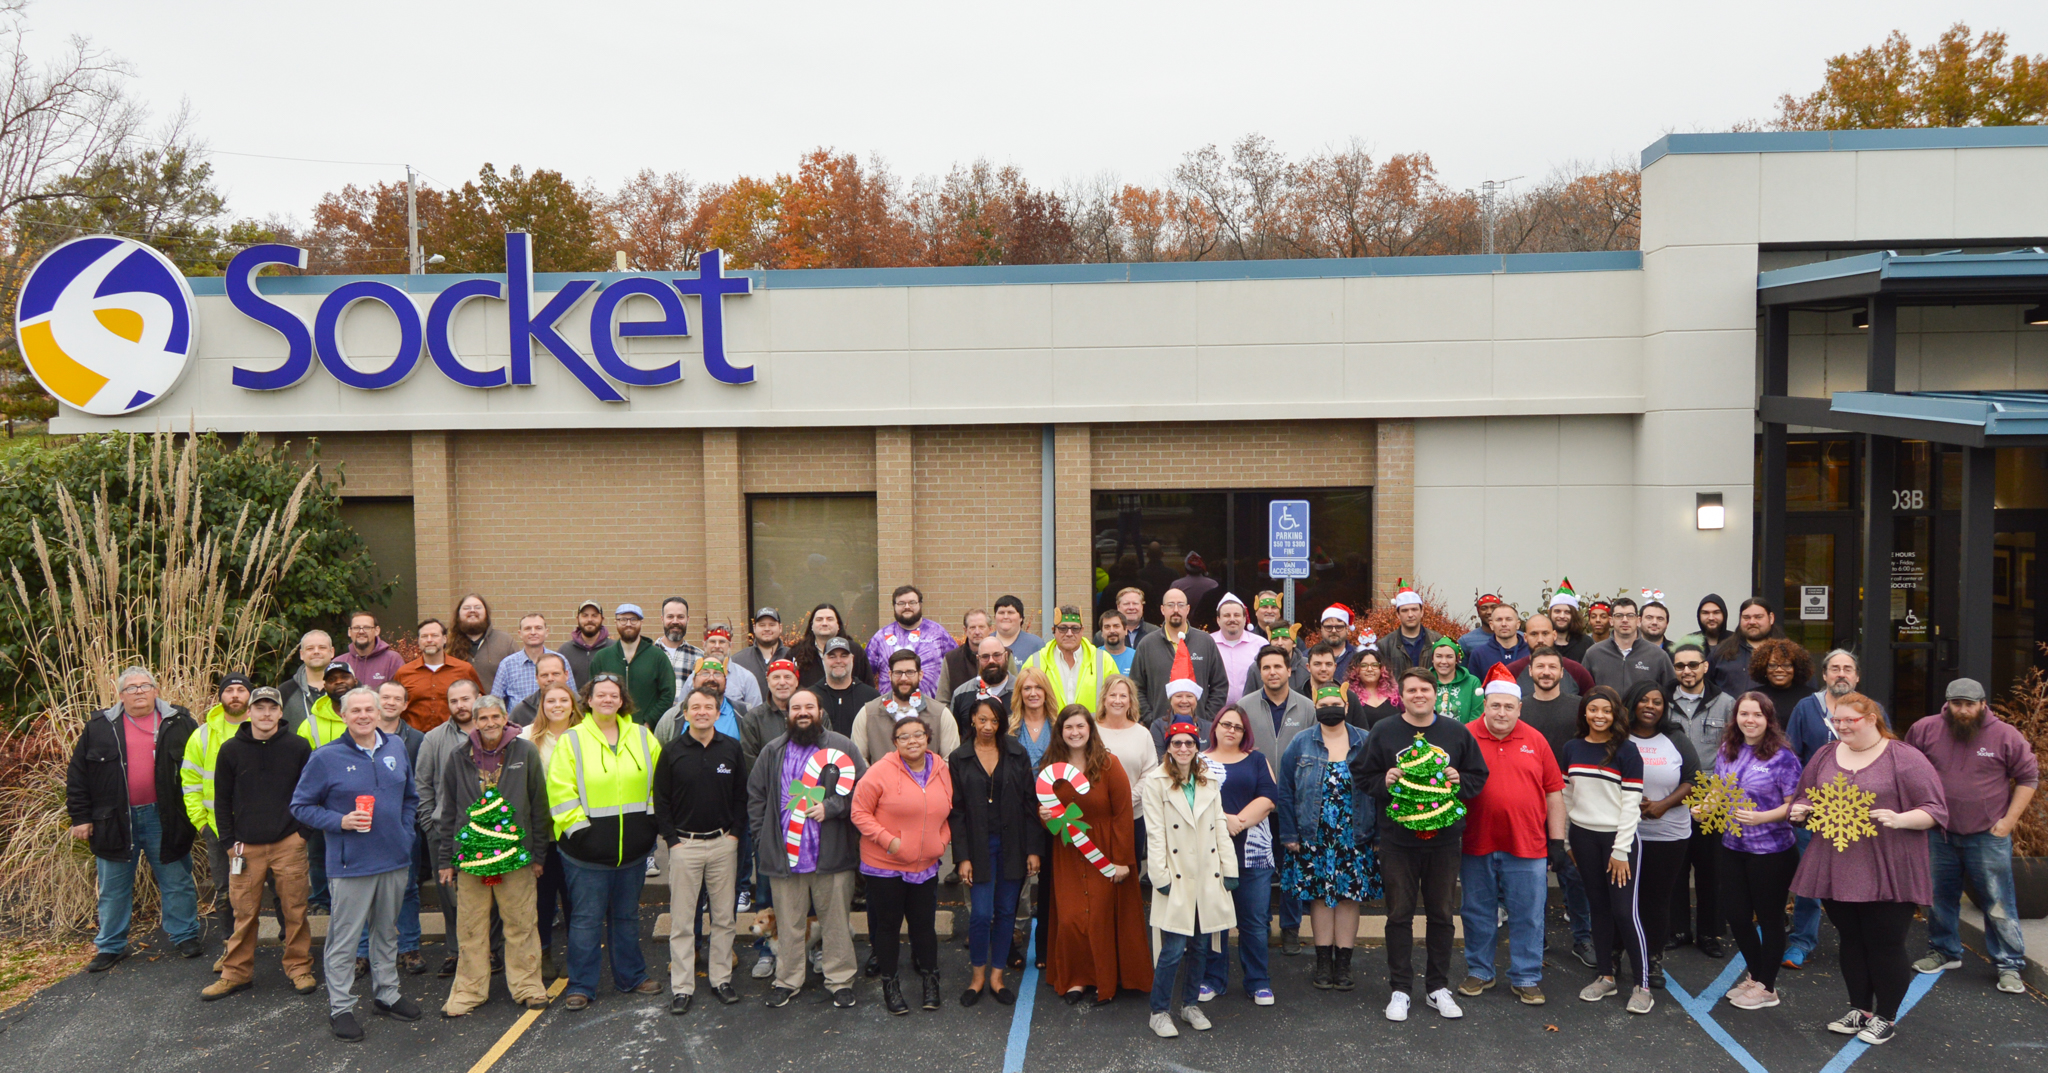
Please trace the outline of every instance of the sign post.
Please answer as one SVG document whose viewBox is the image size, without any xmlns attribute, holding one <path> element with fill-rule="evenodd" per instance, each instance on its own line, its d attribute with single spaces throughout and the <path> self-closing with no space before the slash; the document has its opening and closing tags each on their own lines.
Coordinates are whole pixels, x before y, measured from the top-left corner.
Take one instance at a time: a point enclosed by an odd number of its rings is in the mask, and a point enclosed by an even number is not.
<svg viewBox="0 0 2048 1073">
<path fill-rule="evenodd" d="M 1269 502 L 1269 575 L 1284 582 L 1283 618 L 1291 625 L 1295 620 L 1295 579 L 1309 577 L 1310 533 L 1309 503 L 1305 500 L 1274 500 Z"/>
</svg>

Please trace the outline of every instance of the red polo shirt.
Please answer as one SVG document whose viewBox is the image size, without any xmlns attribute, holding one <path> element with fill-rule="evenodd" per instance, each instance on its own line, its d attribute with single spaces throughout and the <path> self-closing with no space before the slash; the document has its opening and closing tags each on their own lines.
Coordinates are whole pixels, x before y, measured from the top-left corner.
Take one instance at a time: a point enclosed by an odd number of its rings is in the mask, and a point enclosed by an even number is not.
<svg viewBox="0 0 2048 1073">
<path fill-rule="evenodd" d="M 1506 739 L 1497 739 L 1480 718 L 1467 725 L 1488 764 L 1487 780 L 1480 794 L 1467 802 L 1468 809 L 1462 851 L 1472 856 L 1503 852 L 1518 858 L 1544 858 L 1548 855 L 1546 795 L 1563 790 L 1563 780 L 1550 746 L 1542 734 L 1520 720 Z"/>
</svg>

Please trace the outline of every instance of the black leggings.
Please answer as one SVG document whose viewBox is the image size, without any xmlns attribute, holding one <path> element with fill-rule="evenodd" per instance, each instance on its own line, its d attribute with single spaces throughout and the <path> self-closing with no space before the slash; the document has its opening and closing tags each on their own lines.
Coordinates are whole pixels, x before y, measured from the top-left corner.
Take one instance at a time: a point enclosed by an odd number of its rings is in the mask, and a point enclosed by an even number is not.
<svg viewBox="0 0 2048 1073">
<path fill-rule="evenodd" d="M 1591 925 L 1596 964 L 1601 974 L 1627 979 L 1619 970 L 1621 951 L 1626 950 L 1634 960 L 1636 986 L 1648 987 L 1647 945 L 1638 910 L 1638 885 L 1643 843 L 1638 838 L 1630 859 L 1630 876 L 1628 884 L 1616 887 L 1609 876 L 1607 863 L 1613 848 L 1614 832 L 1595 832 L 1574 824 L 1569 827 L 1568 839 L 1571 852 L 1582 877 L 1591 912 Z"/>
<path fill-rule="evenodd" d="M 907 919 L 914 965 L 920 973 L 936 972 L 938 955 L 935 922 L 938 883 L 933 879 L 914 884 L 897 877 L 866 876 L 870 947 L 876 957 L 879 976 L 890 979 L 897 975 L 901 942 L 900 933 Z"/>
<path fill-rule="evenodd" d="M 1840 937 L 1842 973 L 1852 1006 L 1890 1021 L 1895 1020 L 1913 972 L 1905 944 L 1907 931 L 1915 915 L 1916 905 L 1898 902 L 1847 902 L 1824 898 L 1823 904 Z"/>
<path fill-rule="evenodd" d="M 1670 909 L 1670 927 L 1677 932 L 1690 932 L 1695 940 L 1719 938 L 1723 923 L 1723 914 L 1719 904 L 1719 866 L 1722 834 L 1702 832 L 1695 827 L 1686 858 L 1680 867 L 1673 888 Z M 1687 883 L 1689 872 L 1693 883 Z"/>
<path fill-rule="evenodd" d="M 1641 846 L 1640 912 L 1648 955 L 1652 961 L 1658 961 L 1670 937 L 1672 892 L 1687 861 L 1691 838 L 1671 841 L 1642 841 Z"/>
<path fill-rule="evenodd" d="M 1801 857 L 1795 847 L 1772 853 L 1748 853 L 1723 847 L 1718 850 L 1719 899 L 1723 912 L 1752 978 L 1767 989 L 1774 990 L 1786 947 L 1786 895 Z"/>
</svg>

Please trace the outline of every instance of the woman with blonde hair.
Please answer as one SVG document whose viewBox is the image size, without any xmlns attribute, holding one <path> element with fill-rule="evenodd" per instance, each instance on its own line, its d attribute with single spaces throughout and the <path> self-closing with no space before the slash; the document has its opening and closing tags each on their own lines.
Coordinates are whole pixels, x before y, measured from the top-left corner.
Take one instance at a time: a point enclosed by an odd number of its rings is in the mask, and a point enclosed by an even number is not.
<svg viewBox="0 0 2048 1073">
<path fill-rule="evenodd" d="M 1053 742 L 1055 715 L 1051 707 L 1053 693 L 1049 680 L 1043 671 L 1033 666 L 1025 666 L 1018 673 L 1012 696 L 1014 703 L 1008 732 L 1023 744 L 1034 767 L 1038 766 Z"/>
<path fill-rule="evenodd" d="M 1179 1035 L 1173 1021 L 1177 996 L 1179 1018 L 1199 1032 L 1212 1026 L 1197 1004 L 1210 937 L 1234 928 L 1238 924 L 1232 893 L 1238 887 L 1238 863 L 1221 801 L 1221 786 L 1198 751 L 1200 731 L 1195 723 L 1177 722 L 1166 728 L 1167 757 L 1140 782 L 1144 809 L 1151 818 L 1146 845 L 1146 868 L 1152 884 L 1151 924 L 1160 932 L 1159 954 L 1153 972 L 1149 1025 L 1156 1035 L 1167 1039 Z M 1185 982 L 1176 997 L 1175 984 L 1184 966 Z"/>
</svg>

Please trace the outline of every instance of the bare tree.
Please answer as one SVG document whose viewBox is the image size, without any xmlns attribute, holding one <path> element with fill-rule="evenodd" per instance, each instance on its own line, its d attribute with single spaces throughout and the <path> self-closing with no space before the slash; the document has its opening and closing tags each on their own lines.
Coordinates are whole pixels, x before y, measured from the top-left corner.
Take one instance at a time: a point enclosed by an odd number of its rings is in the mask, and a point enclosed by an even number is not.
<svg viewBox="0 0 2048 1073">
<path fill-rule="evenodd" d="M 0 217 L 8 217 L 23 203 L 68 197 L 63 181 L 77 177 L 97 162 L 126 150 L 143 122 L 144 110 L 125 96 L 126 81 L 132 73 L 128 65 L 83 37 L 72 36 L 64 53 L 44 63 L 31 56 L 25 0 L 0 0 L 0 47 L 6 54 L 5 86 L 0 86 Z"/>
</svg>

